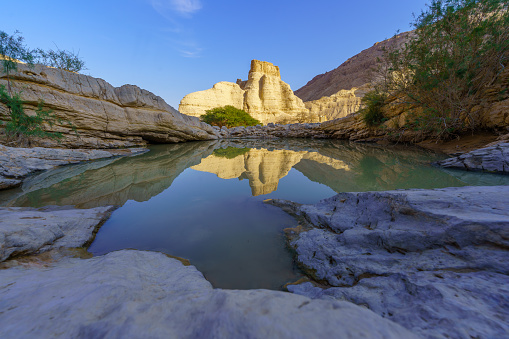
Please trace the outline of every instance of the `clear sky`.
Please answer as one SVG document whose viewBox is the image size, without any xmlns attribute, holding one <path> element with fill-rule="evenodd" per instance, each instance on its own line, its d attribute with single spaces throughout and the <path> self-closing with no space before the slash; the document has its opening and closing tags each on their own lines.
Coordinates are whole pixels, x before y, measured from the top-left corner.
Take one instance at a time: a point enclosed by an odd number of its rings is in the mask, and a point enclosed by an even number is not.
<svg viewBox="0 0 509 339">
<path fill-rule="evenodd" d="M 85 61 L 88 69 L 83 73 L 104 79 L 113 85 L 133 84 L 156 93 L 177 109 L 181 98 L 189 93 L 210 88 L 216 82 L 247 78 L 251 59 L 268 61 L 280 66 L 282 78 L 295 90 L 303 86 L 316 75 L 332 70 L 350 57 L 380 41 L 390 37 L 398 30 L 407 31 L 413 18 L 412 13 L 418 13 L 425 8 L 426 0 L 257 0 L 90 0 L 86 1 L 60 0 L 3 0 L 1 6 L 0 29 L 10 34 L 17 30 L 21 31 L 28 46 L 35 48 L 59 48 L 78 52 Z"/>
</svg>

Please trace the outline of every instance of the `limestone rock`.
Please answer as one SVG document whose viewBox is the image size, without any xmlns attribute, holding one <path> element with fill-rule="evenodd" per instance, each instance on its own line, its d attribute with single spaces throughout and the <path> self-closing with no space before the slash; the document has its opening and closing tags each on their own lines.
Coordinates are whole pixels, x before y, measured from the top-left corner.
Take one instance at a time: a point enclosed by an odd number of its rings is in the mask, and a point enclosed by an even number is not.
<svg viewBox="0 0 509 339">
<path fill-rule="evenodd" d="M 273 202 L 293 211 L 308 223 L 310 228 L 294 235 L 291 244 L 297 250 L 298 260 L 318 278 L 335 287 L 321 291 L 310 286 L 290 287 L 292 291 L 313 297 L 344 299 L 367 306 L 377 313 L 425 337 L 441 338 L 502 337 L 509 331 L 509 325 L 504 321 L 509 315 L 509 305 L 507 301 L 509 278 L 508 250 L 509 246 L 509 210 L 507 204 L 509 192 L 505 186 L 489 187 L 469 187 L 426 190 L 412 190 L 354 193 L 342 193 L 313 205 L 300 205 L 278 201 Z"/>
<path fill-rule="evenodd" d="M 358 111 L 362 105 L 361 99 L 370 88 L 369 85 L 365 85 L 360 88 L 352 88 L 348 90 L 342 90 L 330 96 L 321 97 L 321 99 L 305 102 L 305 106 L 310 110 L 310 114 L 318 116 L 318 120 L 322 122 L 345 117 L 350 114 Z"/>
<path fill-rule="evenodd" d="M 49 207 L 40 209 L 15 207 L 5 208 L 0 208 L 0 262 L 16 255 L 37 253 L 62 247 L 81 247 L 92 240 L 99 226 L 108 219 L 114 208 L 109 206 L 90 209 L 77 209 L 70 207 Z"/>
<path fill-rule="evenodd" d="M 45 107 L 51 109 L 58 117 L 75 125 L 78 135 L 65 122 L 46 129 L 63 133 L 65 137 L 60 145 L 54 140 L 38 140 L 39 146 L 63 146 L 75 148 L 113 148 L 145 145 L 147 141 L 168 143 L 190 140 L 217 139 L 217 133 L 209 125 L 202 123 L 197 119 L 179 113 L 160 98 L 152 93 L 132 85 L 126 85 L 116 88 L 102 79 L 43 66 L 37 65 L 32 69 L 23 64 L 18 64 L 18 72 L 11 76 L 13 89 L 17 92 L 22 92 L 22 98 L 25 102 L 26 113 L 31 114 L 37 107 L 39 100 L 44 100 Z M 8 120 L 8 112 L 5 105 L 0 104 L 0 120 Z M 6 84 L 6 75 L 0 72 L 0 84 Z"/>
<path fill-rule="evenodd" d="M 371 47 L 350 58 L 334 70 L 316 76 L 303 87 L 295 91 L 295 94 L 305 102 L 310 101 L 318 100 L 323 97 L 331 96 L 337 93 L 341 90 L 349 90 L 355 87 L 361 87 L 371 81 L 371 74 L 377 63 L 377 58 L 382 57 L 384 48 L 390 48 L 396 46 L 400 46 L 406 42 L 411 32 L 404 32 L 392 38 L 376 43 Z"/>
<path fill-rule="evenodd" d="M 0 145 L 0 190 L 17 186 L 22 182 L 18 179 L 24 178 L 35 172 L 51 169 L 60 166 L 79 163 L 79 162 L 104 158 L 109 158 L 122 155 L 133 155 L 146 152 L 148 149 L 140 148 L 134 148 L 123 150 L 89 150 L 83 149 L 81 150 L 57 149 L 37 147 L 31 148 L 16 148 Z"/>
<path fill-rule="evenodd" d="M 509 173 L 509 143 L 500 143 L 495 145 L 479 149 L 451 158 L 440 161 L 436 163 L 440 166 L 448 168 L 457 168 L 459 169 L 483 171 L 499 173 Z"/>
<path fill-rule="evenodd" d="M 268 62 L 252 60 L 247 82 L 238 79 L 237 83 L 225 82 L 219 82 L 210 89 L 189 94 L 183 98 L 179 106 L 180 112 L 195 117 L 200 117 L 208 109 L 230 105 L 244 110 L 254 118 L 260 121 L 264 124 L 272 122 L 295 122 L 301 120 L 311 122 L 308 110 L 300 99 L 294 95 L 289 85 L 282 81 L 278 67 Z"/>
<path fill-rule="evenodd" d="M 65 259 L 48 268 L 43 269 L 16 267 L 0 271 L 0 323 L 8 325 L 0 327 L 0 338 L 31 337 L 36 333 L 39 338 L 65 337 L 152 338 L 354 338 L 417 338 L 412 333 L 364 308 L 342 301 L 313 300 L 306 297 L 283 292 L 263 290 L 228 290 L 214 289 L 193 266 L 187 266 L 160 253 L 124 250 L 89 259 Z"/>
</svg>

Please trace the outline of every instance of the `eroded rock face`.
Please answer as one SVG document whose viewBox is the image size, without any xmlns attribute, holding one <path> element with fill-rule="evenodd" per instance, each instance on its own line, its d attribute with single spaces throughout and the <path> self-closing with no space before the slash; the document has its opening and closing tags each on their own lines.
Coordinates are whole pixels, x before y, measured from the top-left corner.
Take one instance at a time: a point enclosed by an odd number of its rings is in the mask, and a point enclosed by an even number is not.
<svg viewBox="0 0 509 339">
<path fill-rule="evenodd" d="M 447 159 L 437 162 L 438 166 L 449 168 L 455 168 L 476 171 L 482 171 L 500 173 L 509 173 L 509 143 L 498 143 L 500 144 L 479 149 L 463 154 L 459 156 Z"/>
<path fill-rule="evenodd" d="M 4 338 L 36 336 L 46 338 L 55 337 L 168 338 L 361 338 L 416 338 L 413 334 L 396 324 L 379 316 L 364 308 L 342 301 L 313 300 L 306 297 L 288 293 L 264 290 L 228 290 L 214 289 L 193 266 L 185 266 L 180 262 L 161 253 L 125 250 L 90 259 L 66 259 L 44 269 L 16 267 L 0 271 L 0 309 L 6 310 L 0 314 L 0 323 L 9 325 L 0 327 L 0 336 Z"/>
<path fill-rule="evenodd" d="M 123 150 L 89 150 L 83 149 L 79 150 L 57 149 L 37 147 L 31 148 L 16 148 L 0 145 L 0 189 L 12 188 L 20 185 L 22 179 L 35 172 L 42 171 L 65 165 L 74 164 L 84 161 L 113 157 L 123 155 L 135 155 L 149 151 L 143 148 L 134 148 Z"/>
<path fill-rule="evenodd" d="M 310 114 L 314 116 L 318 116 L 318 121 L 322 122 L 345 117 L 348 115 L 358 111 L 362 106 L 362 98 L 369 89 L 369 85 L 365 85 L 360 88 L 352 88 L 348 90 L 341 90 L 330 96 L 326 96 L 316 100 L 305 102 L 305 106 L 310 110 Z"/>
<path fill-rule="evenodd" d="M 334 286 L 326 290 L 316 289 L 309 284 L 288 288 L 295 292 L 312 297 L 344 299 L 367 306 L 377 313 L 425 337 L 441 338 L 496 337 L 504 336 L 509 330 L 508 324 L 504 321 L 509 315 L 509 304 L 507 300 L 509 281 L 508 249 L 509 245 L 509 190 L 504 186 L 354 193 L 342 193 L 313 205 L 300 205 L 278 201 L 274 202 L 291 210 L 309 223 L 311 228 L 293 236 L 291 243 L 297 251 L 299 261 L 314 273 L 314 277 Z"/>
<path fill-rule="evenodd" d="M 46 129 L 63 133 L 65 137 L 60 144 L 51 140 L 38 140 L 38 146 L 63 146 L 75 148 L 113 148 L 145 145 L 147 141 L 170 143 L 191 140 L 205 140 L 217 138 L 216 132 L 209 125 L 202 123 L 197 119 L 179 113 L 160 98 L 152 93 L 132 85 L 126 85 L 116 88 L 101 79 L 39 65 L 31 68 L 19 63 L 17 73 L 11 76 L 14 91 L 21 92 L 27 113 L 34 112 L 40 100 L 44 100 L 44 106 L 52 110 L 58 117 L 75 125 L 78 136 L 65 122 Z M 0 120 L 6 121 L 9 115 L 6 105 L 0 104 Z M 0 84 L 6 84 L 6 75 L 0 72 Z"/>
<path fill-rule="evenodd" d="M 67 248 L 80 247 L 90 242 L 98 228 L 111 214 L 115 207 L 107 206 L 90 209 L 77 209 L 70 207 L 50 207 L 35 209 L 36 208 L 18 207 L 0 208 L 0 262 L 5 260 L 12 256 L 38 253 L 63 247 Z"/>
<path fill-rule="evenodd" d="M 242 109 L 263 123 L 296 122 L 300 120 L 308 122 L 312 120 L 307 109 L 302 101 L 294 95 L 289 85 L 282 81 L 278 67 L 268 62 L 252 60 L 247 82 L 238 79 L 237 83 L 225 82 L 219 82 L 210 89 L 189 94 L 183 98 L 179 106 L 180 112 L 197 118 L 204 114 L 206 110 L 229 105 Z"/>
</svg>

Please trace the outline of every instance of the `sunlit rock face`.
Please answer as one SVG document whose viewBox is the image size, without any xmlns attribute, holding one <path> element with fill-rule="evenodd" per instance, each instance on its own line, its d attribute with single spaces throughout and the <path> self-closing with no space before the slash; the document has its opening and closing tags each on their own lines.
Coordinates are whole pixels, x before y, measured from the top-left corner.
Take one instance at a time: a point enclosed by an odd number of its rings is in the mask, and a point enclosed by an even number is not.
<svg viewBox="0 0 509 339">
<path fill-rule="evenodd" d="M 191 140 L 201 140 L 218 139 L 217 132 L 210 125 L 203 123 L 198 119 L 181 114 L 165 102 L 161 97 L 133 85 L 114 87 L 102 79 L 39 65 L 31 68 L 23 64 L 18 64 L 18 72 L 11 74 L 11 86 L 15 92 L 21 92 L 26 114 L 34 114 L 40 100 L 44 100 L 44 107 L 51 110 L 63 122 L 45 127 L 49 130 L 62 133 L 65 137 L 58 142 L 54 140 L 40 140 L 38 146 L 81 148 L 105 148 L 128 147 L 144 145 L 148 142 L 170 143 Z M 7 106 L 0 103 L 0 122 L 10 120 Z M 7 85 L 7 75 L 0 70 L 0 85 Z M 67 122 L 71 122 L 76 127 L 75 132 Z"/>
<path fill-rule="evenodd" d="M 301 99 L 295 96 L 289 85 L 281 80 L 279 67 L 267 62 L 252 60 L 247 82 L 237 79 L 237 83 L 227 82 L 219 82 L 210 89 L 189 94 L 182 99 L 179 108 L 179 112 L 192 116 L 199 117 L 204 114 L 206 110 L 227 105 L 233 106 L 239 109 L 243 109 L 253 117 L 265 124 L 271 122 L 276 123 L 305 122 L 310 122 L 317 119 L 311 118 L 307 109 Z"/>
<path fill-rule="evenodd" d="M 230 159 L 213 154 L 206 158 L 202 159 L 201 164 L 191 167 L 195 170 L 212 173 L 223 179 L 231 179 L 235 178 L 244 179 L 248 179 L 253 196 L 268 194 L 277 190 L 278 186 L 279 180 L 287 175 L 291 168 L 303 160 L 309 160 L 317 163 L 326 165 L 333 169 L 349 171 L 349 166 L 342 161 L 322 155 L 316 152 L 281 150 L 269 150 L 261 148 L 262 149 L 251 149 L 242 154 Z"/>
<path fill-rule="evenodd" d="M 362 98 L 370 88 L 369 85 L 365 85 L 359 88 L 354 87 L 354 88 L 347 90 L 341 90 L 330 96 L 325 96 L 317 100 L 305 102 L 305 106 L 309 109 L 311 116 L 318 116 L 319 122 L 322 122 L 345 117 L 350 114 L 358 111 L 362 105 Z"/>
</svg>

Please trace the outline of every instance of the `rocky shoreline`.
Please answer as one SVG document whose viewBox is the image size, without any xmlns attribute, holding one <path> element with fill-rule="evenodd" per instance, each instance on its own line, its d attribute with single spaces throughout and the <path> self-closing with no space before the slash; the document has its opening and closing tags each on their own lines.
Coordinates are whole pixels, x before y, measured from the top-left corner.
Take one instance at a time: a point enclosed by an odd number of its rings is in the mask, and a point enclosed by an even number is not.
<svg viewBox="0 0 509 339">
<path fill-rule="evenodd" d="M 298 229 L 287 230 L 288 237 L 297 254 L 297 260 L 312 277 L 313 281 L 288 286 L 290 293 L 264 290 L 244 291 L 214 289 L 197 270 L 161 253 L 125 250 L 89 259 L 70 258 L 68 254 L 44 263 L 17 261 L 20 256 L 85 246 L 91 242 L 97 230 L 115 209 L 111 206 L 83 209 L 68 207 L 22 208 L 0 208 L 0 259 L 8 269 L 0 269 L 0 323 L 9 324 L 0 328 L 0 337 L 58 336 L 165 337 L 169 336 L 196 337 L 206 334 L 210 337 L 257 337 L 308 338 L 320 336 L 354 338 L 361 337 L 426 338 L 502 337 L 509 332 L 509 327 L 504 320 L 509 315 L 508 286 L 509 211 L 505 202 L 509 200 L 509 190 L 504 186 L 352 193 L 342 193 L 313 205 L 300 205 L 285 201 L 271 201 L 302 221 Z M 21 180 L 33 172 L 82 161 L 143 153 L 144 149 L 124 151 L 15 149 L 0 146 L 0 166 L 4 180 Z M 272 139 L 292 137 L 320 138 L 325 136 L 317 123 L 303 126 L 269 124 L 264 126 L 218 130 L 219 134 L 233 145 L 236 139 Z M 492 146 L 437 163 L 437 165 L 507 173 L 507 153 L 509 142 Z"/>
</svg>

